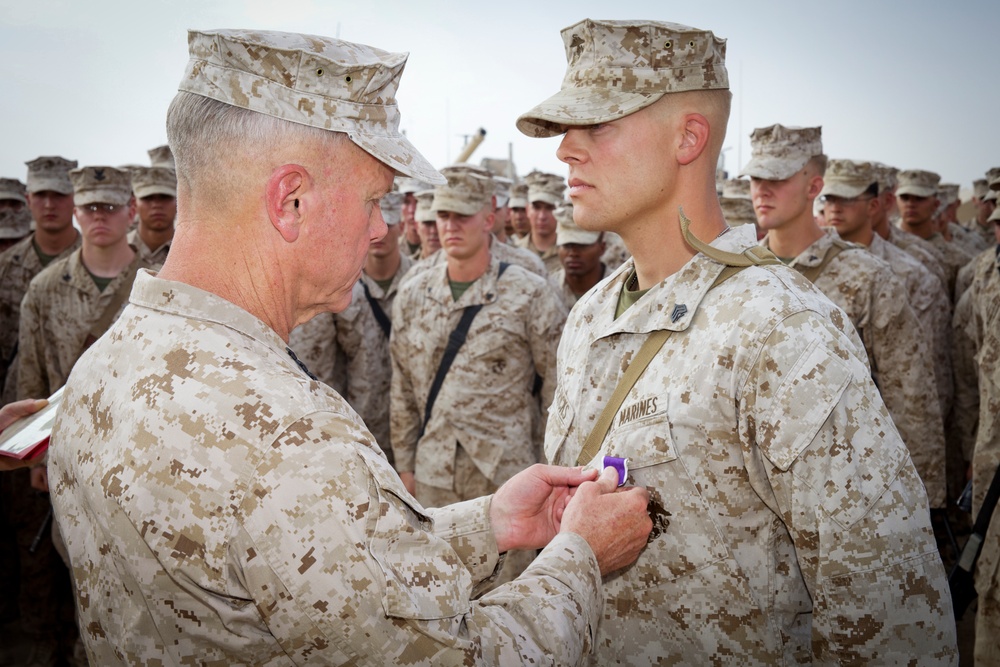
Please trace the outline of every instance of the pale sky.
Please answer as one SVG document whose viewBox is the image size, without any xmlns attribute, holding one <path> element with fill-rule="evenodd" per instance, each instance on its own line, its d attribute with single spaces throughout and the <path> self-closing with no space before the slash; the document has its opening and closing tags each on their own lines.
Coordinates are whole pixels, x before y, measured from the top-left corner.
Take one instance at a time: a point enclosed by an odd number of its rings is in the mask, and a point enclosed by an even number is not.
<svg viewBox="0 0 1000 667">
<path fill-rule="evenodd" d="M 990 167 L 1000 165 L 999 94 L 996 47 L 1000 22 L 995 4 L 981 0 L 879 0 L 812 3 L 790 0 L 780 2 L 639 0 L 556 2 L 513 0 L 486 3 L 379 0 L 247 0 L 0 0 L 0 124 L 6 136 L 0 156 L 0 176 L 25 179 L 25 162 L 41 155 L 61 155 L 87 165 L 148 164 L 147 149 L 165 143 L 164 116 L 187 62 L 186 28 L 237 28 L 271 29 L 331 36 L 410 54 L 398 94 L 404 131 L 436 167 L 451 163 L 463 146 L 463 137 L 484 128 L 488 135 L 469 161 L 488 157 L 507 158 L 510 146 L 520 175 L 534 168 L 566 174 L 555 155 L 558 139 L 528 139 L 513 126 L 517 116 L 558 90 L 566 66 L 560 30 L 584 18 L 665 20 L 707 29 L 728 40 L 727 61 L 734 101 L 724 152 L 726 169 L 733 175 L 750 159 L 749 135 L 753 128 L 772 124 L 822 126 L 825 152 L 832 158 L 874 159 L 902 168 L 930 169 L 966 189 Z"/>
</svg>

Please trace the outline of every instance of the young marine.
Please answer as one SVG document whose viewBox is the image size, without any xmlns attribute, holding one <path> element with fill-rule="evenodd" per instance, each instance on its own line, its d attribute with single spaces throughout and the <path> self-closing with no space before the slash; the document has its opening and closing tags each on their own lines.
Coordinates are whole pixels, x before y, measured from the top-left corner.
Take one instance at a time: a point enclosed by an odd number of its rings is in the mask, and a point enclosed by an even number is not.
<svg viewBox="0 0 1000 667">
<path fill-rule="evenodd" d="M 617 231 L 634 257 L 580 300 L 569 315 L 558 353 L 559 382 L 549 417 L 544 450 L 551 463 L 595 465 L 605 455 L 627 459 L 630 481 L 648 487 L 658 532 L 636 563 L 606 580 L 604 613 L 590 664 L 710 664 L 731 661 L 755 665 L 855 662 L 951 664 L 956 660 L 955 633 L 947 583 L 932 535 L 925 490 L 872 380 L 860 342 L 845 314 L 802 277 L 758 246 L 751 227 L 728 228 L 719 206 L 714 180 L 730 106 L 723 40 L 704 30 L 662 22 L 597 21 L 588 19 L 562 30 L 568 64 L 561 91 L 518 118 L 517 127 L 528 136 L 563 136 L 556 155 L 569 166 L 569 197 L 581 229 Z"/>
</svg>

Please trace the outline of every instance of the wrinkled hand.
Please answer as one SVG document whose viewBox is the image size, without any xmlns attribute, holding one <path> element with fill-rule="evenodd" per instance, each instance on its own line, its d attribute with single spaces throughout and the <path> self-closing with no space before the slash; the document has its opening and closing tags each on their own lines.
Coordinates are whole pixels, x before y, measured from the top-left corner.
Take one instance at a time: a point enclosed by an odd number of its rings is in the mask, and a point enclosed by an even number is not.
<svg viewBox="0 0 1000 667">
<path fill-rule="evenodd" d="M 26 399 L 5 405 L 0 410 L 0 431 L 2 431 L 19 419 L 34 413 L 48 405 L 48 401 L 44 399 Z M 0 471 L 7 471 L 30 466 L 34 463 L 30 460 L 20 460 L 5 456 L 0 458 Z"/>
<path fill-rule="evenodd" d="M 491 502 L 490 515 L 499 552 L 514 549 L 537 549 L 545 546 L 559 531 L 565 509 L 579 485 L 596 479 L 598 471 L 536 464 L 511 478 L 496 491 Z"/>
<path fill-rule="evenodd" d="M 640 487 L 617 488 L 618 477 L 617 471 L 610 467 L 605 469 L 596 482 L 582 484 L 565 508 L 562 517 L 561 530 L 576 533 L 585 539 L 591 547 L 598 561 L 602 575 L 606 575 L 633 563 L 645 546 L 652 527 L 652 521 L 647 513 L 648 492 Z"/>
</svg>

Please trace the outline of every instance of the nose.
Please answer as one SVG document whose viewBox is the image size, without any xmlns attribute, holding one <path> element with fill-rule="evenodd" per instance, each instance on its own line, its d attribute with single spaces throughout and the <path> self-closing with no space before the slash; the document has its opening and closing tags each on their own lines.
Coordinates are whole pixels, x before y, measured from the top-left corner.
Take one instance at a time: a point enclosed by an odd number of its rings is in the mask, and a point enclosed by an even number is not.
<svg viewBox="0 0 1000 667">
<path fill-rule="evenodd" d="M 557 158 L 565 163 L 576 162 L 580 162 L 583 156 L 579 141 L 582 130 L 573 128 L 569 128 L 563 137 L 556 152 Z"/>
<path fill-rule="evenodd" d="M 371 232 L 371 241 L 378 241 L 384 238 L 387 233 L 387 227 L 380 207 L 377 207 L 375 213 L 372 223 Z"/>
</svg>

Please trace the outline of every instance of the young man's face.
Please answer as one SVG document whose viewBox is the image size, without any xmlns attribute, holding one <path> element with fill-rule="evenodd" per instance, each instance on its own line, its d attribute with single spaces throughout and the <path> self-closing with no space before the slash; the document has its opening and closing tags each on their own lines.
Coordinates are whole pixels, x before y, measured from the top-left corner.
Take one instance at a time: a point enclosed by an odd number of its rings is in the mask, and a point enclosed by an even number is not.
<svg viewBox="0 0 1000 667">
<path fill-rule="evenodd" d="M 84 244 L 100 248 L 107 248 L 117 245 L 125 238 L 135 214 L 134 199 L 124 205 L 117 204 L 96 203 L 75 207 L 74 211 L 81 228 Z"/>
<path fill-rule="evenodd" d="M 164 194 L 155 194 L 137 199 L 137 208 L 140 219 L 140 223 L 143 227 L 152 231 L 167 231 L 173 226 L 176 215 L 176 197 Z"/>
<path fill-rule="evenodd" d="M 807 215 L 811 218 L 813 201 L 822 187 L 822 178 L 815 175 L 807 165 L 788 178 L 781 180 L 769 180 L 751 177 L 751 198 L 759 227 L 763 230 L 779 229 Z"/>
<path fill-rule="evenodd" d="M 489 207 L 485 207 L 473 215 L 464 215 L 451 211 L 437 211 L 437 230 L 441 245 L 448 256 L 458 259 L 468 259 L 478 254 L 487 243 L 487 236 L 492 229 L 493 217 Z"/>
<path fill-rule="evenodd" d="M 441 248 L 441 244 L 438 232 L 436 220 L 425 221 L 417 222 L 417 230 L 419 235 L 421 252 L 421 257 L 426 258 Z"/>
<path fill-rule="evenodd" d="M 918 226 L 930 222 L 938 206 L 938 200 L 934 197 L 923 197 L 912 194 L 897 195 L 897 200 L 901 218 L 904 223 L 914 226 Z"/>
<path fill-rule="evenodd" d="M 979 199 L 975 201 L 976 215 L 976 221 L 982 226 L 989 224 L 988 219 L 994 210 L 996 202 L 995 200 L 985 200 Z"/>
<path fill-rule="evenodd" d="M 571 243 L 558 246 L 558 251 L 561 264 L 567 276 L 585 276 L 596 270 L 600 264 L 600 259 L 606 249 L 603 240 L 590 244 L 581 244 Z"/>
<path fill-rule="evenodd" d="M 526 209 L 522 207 L 510 208 L 510 220 L 513 231 L 522 236 L 530 233 L 531 226 Z"/>
<path fill-rule="evenodd" d="M 387 231 L 385 236 L 381 239 L 373 240 L 369 248 L 368 257 L 375 259 L 383 259 L 399 253 L 399 240 L 402 233 L 402 224 L 387 225 Z"/>
<path fill-rule="evenodd" d="M 63 194 L 53 191 L 42 191 L 28 194 L 28 205 L 37 228 L 49 233 L 57 233 L 63 231 L 72 225 L 74 207 L 72 194 Z"/>
<path fill-rule="evenodd" d="M 664 111 L 654 111 L 655 104 L 622 118 L 598 125 L 568 128 L 557 151 L 557 157 L 569 166 L 568 195 L 574 206 L 574 220 L 581 228 L 594 231 L 615 231 L 621 233 L 625 226 L 644 223 L 663 216 L 673 194 L 673 185 L 676 181 L 677 162 L 670 158 L 677 152 L 669 138 L 675 134 L 671 125 L 663 119 Z"/>
<path fill-rule="evenodd" d="M 871 234 L 872 215 L 877 205 L 875 198 L 871 195 L 864 193 L 856 197 L 849 198 L 832 195 L 825 196 L 824 209 L 823 213 L 826 225 L 834 227 L 840 236 L 845 239 L 856 242 L 866 242 Z"/>
<path fill-rule="evenodd" d="M 547 202 L 539 201 L 529 202 L 527 209 L 527 214 L 531 229 L 536 235 L 542 238 L 552 238 L 555 234 L 557 224 L 554 215 L 555 207 Z"/>
</svg>

